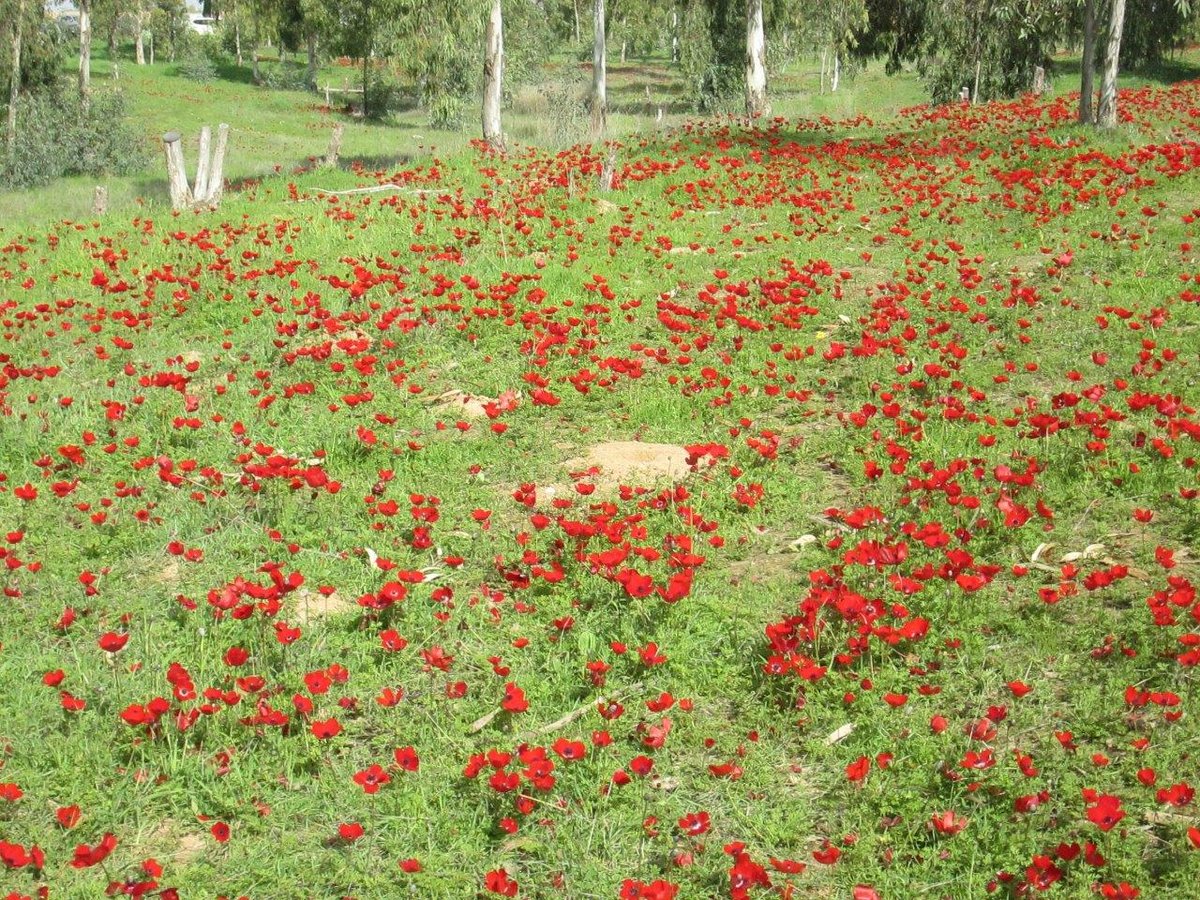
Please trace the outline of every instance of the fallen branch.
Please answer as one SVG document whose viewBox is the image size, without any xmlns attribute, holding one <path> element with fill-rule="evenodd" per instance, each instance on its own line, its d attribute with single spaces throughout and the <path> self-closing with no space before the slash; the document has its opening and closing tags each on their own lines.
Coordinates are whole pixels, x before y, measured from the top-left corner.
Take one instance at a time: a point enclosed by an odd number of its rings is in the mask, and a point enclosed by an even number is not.
<svg viewBox="0 0 1200 900">
<path fill-rule="evenodd" d="M 318 188 L 313 189 L 320 194 L 333 196 L 344 195 L 352 195 L 374 193 L 394 190 L 413 195 L 425 195 L 439 193 L 434 189 L 407 189 L 400 185 L 391 183 L 381 185 L 337 191 Z"/>
<path fill-rule="evenodd" d="M 528 738 L 550 734 L 571 724 L 584 716 L 589 711 L 596 708 L 598 704 L 608 700 L 613 700 L 627 697 L 638 693 L 645 687 L 641 681 L 627 687 L 613 696 L 600 696 L 568 713 L 554 721 L 523 733 L 521 738 Z"/>
<path fill-rule="evenodd" d="M 475 734 L 487 727 L 499 714 L 502 710 L 502 706 L 497 708 L 486 714 L 475 721 L 471 725 L 468 729 L 468 734 Z"/>
<path fill-rule="evenodd" d="M 561 729 L 580 719 L 599 704 L 607 700 L 621 699 L 640 692 L 645 685 L 641 682 L 637 682 L 612 695 L 601 695 L 550 723 L 523 732 L 520 737 L 523 740 L 552 733 Z M 468 734 L 475 734 L 489 726 L 503 710 L 497 707 L 471 724 L 468 729 Z"/>
</svg>

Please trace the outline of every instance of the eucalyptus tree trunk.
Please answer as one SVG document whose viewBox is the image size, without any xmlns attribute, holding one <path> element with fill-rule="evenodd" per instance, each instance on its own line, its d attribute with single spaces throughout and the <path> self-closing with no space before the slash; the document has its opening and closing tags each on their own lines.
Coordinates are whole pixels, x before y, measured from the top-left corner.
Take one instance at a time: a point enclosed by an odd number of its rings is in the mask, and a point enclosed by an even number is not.
<svg viewBox="0 0 1200 900">
<path fill-rule="evenodd" d="M 240 25 L 240 16 L 234 21 L 235 47 L 235 51 L 236 63 L 239 68 L 244 64 L 243 56 Z"/>
<path fill-rule="evenodd" d="M 770 115 L 770 107 L 767 95 L 766 52 L 762 0 L 747 0 L 746 25 L 746 67 L 745 71 L 746 89 L 746 113 L 750 118 Z"/>
<path fill-rule="evenodd" d="M 602 139 L 606 131 L 607 110 L 606 89 L 606 46 L 605 23 L 605 0 L 594 0 L 593 75 L 591 105 L 591 128 L 593 141 Z"/>
<path fill-rule="evenodd" d="M 1097 0 L 1086 0 L 1084 11 L 1084 20 L 1083 45 L 1081 65 L 1081 83 L 1078 119 L 1081 124 L 1094 124 L 1094 101 L 1095 55 L 1097 35 Z"/>
<path fill-rule="evenodd" d="M 1098 115 L 1098 123 L 1100 127 L 1109 129 L 1117 127 L 1117 91 L 1116 80 L 1118 72 L 1120 47 L 1122 35 L 1125 9 L 1125 0 L 1112 0 L 1108 38 L 1105 54 Z"/>
<path fill-rule="evenodd" d="M 81 101 L 86 105 L 90 99 L 91 30 L 90 5 L 92 0 L 78 0 L 79 28 L 79 57 L 78 88 Z"/>
<path fill-rule="evenodd" d="M 492 148 L 504 152 L 504 143 L 501 120 L 501 104 L 502 100 L 504 55 L 503 44 L 502 0 L 493 0 L 485 31 L 484 52 L 484 91 L 482 115 L 483 138 Z"/>
<path fill-rule="evenodd" d="M 137 0 L 135 8 L 135 61 L 138 66 L 145 65 L 146 61 L 144 43 L 145 9 L 141 0 Z"/>
<path fill-rule="evenodd" d="M 317 87 L 317 37 L 315 32 L 310 32 L 307 36 L 307 53 L 306 86 L 311 90 L 315 91 Z"/>
<path fill-rule="evenodd" d="M 25 14 L 26 0 L 18 0 L 17 13 L 12 23 L 11 52 L 11 65 L 6 133 L 6 152 L 8 160 L 11 164 L 15 157 L 17 120 L 17 108 L 19 96 L 22 46 L 22 30 Z"/>
</svg>

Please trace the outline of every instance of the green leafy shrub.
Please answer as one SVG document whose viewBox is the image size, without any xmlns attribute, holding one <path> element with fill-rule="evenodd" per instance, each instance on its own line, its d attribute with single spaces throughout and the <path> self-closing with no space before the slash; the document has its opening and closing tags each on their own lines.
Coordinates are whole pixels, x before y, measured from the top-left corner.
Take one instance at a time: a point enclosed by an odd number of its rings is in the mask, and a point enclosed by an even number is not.
<svg viewBox="0 0 1200 900">
<path fill-rule="evenodd" d="M 214 81 L 217 75 L 216 67 L 212 59 L 199 48 L 191 47 L 182 59 L 178 69 L 179 75 L 191 81 L 204 84 Z"/>
<path fill-rule="evenodd" d="M 463 97 L 454 95 L 440 94 L 430 98 L 427 104 L 427 116 L 430 127 L 442 130 L 455 131 L 462 131 L 466 125 L 468 104 Z"/>
<path fill-rule="evenodd" d="M 126 121 L 124 97 L 118 93 L 95 94 L 89 105 L 84 108 L 69 90 L 60 89 L 23 97 L 18 106 L 17 140 L 12 160 L 0 162 L 0 183 L 7 187 L 28 187 L 46 184 L 58 177 L 72 175 L 128 175 L 143 169 L 147 160 L 146 145 Z"/>
<path fill-rule="evenodd" d="M 368 116 L 373 119 L 385 118 L 393 108 L 397 105 L 401 90 L 400 85 L 392 78 L 382 73 L 374 73 L 368 84 L 366 97 L 367 103 Z"/>
<path fill-rule="evenodd" d="M 263 85 L 269 89 L 276 90 L 304 91 L 309 89 L 307 66 L 289 63 L 279 63 L 263 70 Z"/>
</svg>

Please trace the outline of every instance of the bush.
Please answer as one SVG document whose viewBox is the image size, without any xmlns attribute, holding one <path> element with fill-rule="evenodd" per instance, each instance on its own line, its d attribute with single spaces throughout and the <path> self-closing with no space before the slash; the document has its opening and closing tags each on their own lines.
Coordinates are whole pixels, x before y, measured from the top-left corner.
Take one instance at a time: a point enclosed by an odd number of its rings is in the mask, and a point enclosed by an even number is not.
<svg viewBox="0 0 1200 900">
<path fill-rule="evenodd" d="M 549 119 L 551 128 L 551 140 L 555 146 L 567 146 L 584 139 L 590 127 L 589 91 L 591 83 L 582 77 L 577 69 L 572 69 L 566 75 L 550 79 L 539 86 L 538 92 L 546 104 L 545 119 Z"/>
<path fill-rule="evenodd" d="M 378 119 L 386 117 L 392 108 L 397 105 L 400 93 L 400 88 L 397 82 L 384 74 L 374 73 L 370 79 L 367 89 L 367 111 L 371 119 Z"/>
<path fill-rule="evenodd" d="M 13 161 L 0 161 L 0 183 L 7 187 L 27 187 L 46 184 L 58 177 L 70 175 L 126 175 L 140 170 L 147 162 L 146 147 L 135 131 L 125 121 L 124 97 L 116 93 L 94 95 L 87 109 L 83 109 L 72 91 L 60 89 L 22 98 L 18 106 L 17 139 Z"/>
<path fill-rule="evenodd" d="M 276 90 L 305 91 L 310 89 L 307 78 L 307 66 L 281 62 L 280 64 L 263 68 L 263 85 L 269 89 Z"/>
<path fill-rule="evenodd" d="M 189 80 L 201 83 L 209 83 L 216 79 L 217 73 L 216 67 L 212 59 L 206 54 L 196 49 L 189 49 L 179 65 L 178 71 L 179 75 Z"/>
<path fill-rule="evenodd" d="M 468 106 L 467 101 L 462 97 L 450 95 L 439 95 L 430 99 L 427 108 L 427 116 L 430 127 L 441 130 L 454 131 L 461 131 L 466 127 Z"/>
</svg>

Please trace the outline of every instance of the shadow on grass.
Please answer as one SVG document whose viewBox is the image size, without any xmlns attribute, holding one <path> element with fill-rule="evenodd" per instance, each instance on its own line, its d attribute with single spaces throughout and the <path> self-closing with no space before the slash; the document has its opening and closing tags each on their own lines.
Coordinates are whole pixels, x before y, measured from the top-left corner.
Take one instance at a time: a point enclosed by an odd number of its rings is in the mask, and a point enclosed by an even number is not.
<svg viewBox="0 0 1200 900">
<path fill-rule="evenodd" d="M 229 60 L 218 60 L 215 65 L 217 76 L 220 80 L 232 83 L 243 84 L 253 84 L 253 74 L 251 68 L 237 65 L 235 61 Z"/>
<path fill-rule="evenodd" d="M 1184 81 L 1200 79 L 1200 63 L 1181 59 L 1167 59 L 1133 68 L 1121 69 L 1120 75 L 1141 79 L 1159 85 L 1168 85 Z M 1080 57 L 1066 57 L 1054 59 L 1048 74 L 1056 80 L 1077 86 L 1081 78 L 1082 62 Z M 1101 75 L 1100 67 L 1097 65 L 1096 82 L 1098 87 Z"/>
<path fill-rule="evenodd" d="M 416 157 L 410 154 L 378 154 L 374 155 L 366 155 L 344 156 L 339 160 L 338 169 L 348 171 L 360 171 L 365 173 L 382 174 L 387 174 L 409 166 L 413 163 Z"/>
</svg>

